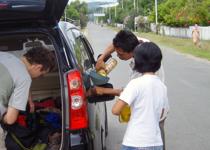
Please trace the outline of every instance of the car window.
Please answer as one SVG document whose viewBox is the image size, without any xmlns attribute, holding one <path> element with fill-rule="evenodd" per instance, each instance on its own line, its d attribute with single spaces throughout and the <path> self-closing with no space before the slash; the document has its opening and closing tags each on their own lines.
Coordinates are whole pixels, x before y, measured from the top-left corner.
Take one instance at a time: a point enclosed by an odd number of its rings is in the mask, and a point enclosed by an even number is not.
<svg viewBox="0 0 210 150">
<path fill-rule="evenodd" d="M 92 68 L 91 59 L 90 59 L 86 49 L 85 48 L 84 43 L 83 43 L 81 38 L 79 37 L 77 37 L 75 41 L 75 43 L 74 48 L 75 52 L 79 65 L 81 65 L 84 70 L 88 70 L 88 69 Z"/>
<path fill-rule="evenodd" d="M 69 40 L 72 43 L 73 47 L 73 51 L 75 55 L 79 66 L 82 71 L 86 71 L 94 67 L 93 66 L 91 59 L 90 54 L 88 51 L 87 47 L 86 47 L 84 42 L 82 38 L 81 37 L 80 31 L 79 31 L 75 29 L 71 29 L 73 30 L 68 30 L 67 33 Z"/>
</svg>

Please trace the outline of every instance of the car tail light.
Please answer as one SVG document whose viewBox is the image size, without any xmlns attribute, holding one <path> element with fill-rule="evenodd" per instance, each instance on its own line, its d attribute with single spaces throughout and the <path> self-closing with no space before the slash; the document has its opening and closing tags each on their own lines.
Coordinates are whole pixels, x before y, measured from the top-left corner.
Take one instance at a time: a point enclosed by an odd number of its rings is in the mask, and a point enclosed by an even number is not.
<svg viewBox="0 0 210 150">
<path fill-rule="evenodd" d="M 69 124 L 70 124 L 69 128 L 70 130 L 74 130 L 88 127 L 88 118 L 87 109 L 87 105 L 83 83 L 81 75 L 79 71 L 77 70 L 76 70 L 69 72 L 67 75 L 68 88 L 69 102 L 70 106 L 69 115 Z"/>
<path fill-rule="evenodd" d="M 8 8 L 8 4 L 4 3 L 0 3 L 0 10 L 7 9 Z"/>
</svg>

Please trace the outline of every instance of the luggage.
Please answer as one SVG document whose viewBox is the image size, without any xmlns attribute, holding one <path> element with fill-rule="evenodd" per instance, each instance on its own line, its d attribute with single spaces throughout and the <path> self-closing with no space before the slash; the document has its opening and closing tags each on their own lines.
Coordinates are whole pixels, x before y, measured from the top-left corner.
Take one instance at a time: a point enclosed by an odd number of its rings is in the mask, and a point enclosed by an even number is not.
<svg viewBox="0 0 210 150">
<path fill-rule="evenodd" d="M 61 134 L 61 118 L 60 109 L 58 108 L 55 100 L 51 98 L 46 98 L 48 99 L 44 99 L 39 102 L 35 102 L 35 110 L 37 110 L 33 113 L 30 113 L 28 109 L 26 110 L 28 111 L 21 111 L 15 124 L 12 125 L 2 124 L 2 128 L 8 132 L 7 136 L 6 137 L 5 142 L 7 149 L 8 150 L 50 150 L 50 144 L 52 148 L 52 145 L 50 141 L 49 142 L 49 137 L 55 133 L 57 133 Z M 60 142 L 53 145 L 53 147 L 57 146 L 59 149 L 61 140 L 56 140 Z"/>
</svg>

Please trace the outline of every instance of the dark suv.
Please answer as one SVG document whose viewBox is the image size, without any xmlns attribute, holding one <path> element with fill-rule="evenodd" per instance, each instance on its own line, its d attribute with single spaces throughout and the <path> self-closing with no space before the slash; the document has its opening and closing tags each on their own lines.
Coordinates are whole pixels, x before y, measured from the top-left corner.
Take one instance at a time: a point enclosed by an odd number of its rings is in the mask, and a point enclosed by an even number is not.
<svg viewBox="0 0 210 150">
<path fill-rule="evenodd" d="M 64 9 L 68 2 L 68 0 L 0 0 L 0 50 L 12 53 L 18 57 L 22 56 L 26 51 L 32 47 L 39 46 L 45 46 L 55 52 L 57 68 L 43 77 L 33 81 L 31 88 L 33 100 L 36 102 L 41 102 L 46 99 L 54 101 L 56 99 L 60 104 L 59 110 L 61 115 L 61 127 L 60 131 L 61 137 L 61 141 L 59 145 L 59 150 L 105 150 L 105 140 L 107 133 L 107 114 L 105 101 L 108 100 L 113 99 L 113 97 L 103 96 L 88 98 L 85 97 L 85 93 L 89 85 L 93 85 L 93 83 L 86 83 L 87 73 L 94 69 L 95 63 L 93 51 L 89 43 L 82 33 L 73 25 L 67 22 L 59 22 Z"/>
</svg>

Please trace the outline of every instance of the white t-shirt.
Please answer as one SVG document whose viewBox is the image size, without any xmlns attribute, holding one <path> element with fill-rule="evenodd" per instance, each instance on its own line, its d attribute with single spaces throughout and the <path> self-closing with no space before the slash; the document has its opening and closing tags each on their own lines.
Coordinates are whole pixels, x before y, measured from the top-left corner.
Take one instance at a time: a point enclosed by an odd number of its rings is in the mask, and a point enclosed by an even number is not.
<svg viewBox="0 0 210 150">
<path fill-rule="evenodd" d="M 130 120 L 128 123 L 127 129 L 123 141 L 123 145 L 136 147 L 140 147 L 159 146 L 163 145 L 162 141 L 161 136 L 159 125 L 160 118 L 163 108 L 166 107 L 167 99 L 167 89 L 163 82 L 162 83 L 158 76 L 154 75 L 144 75 L 130 81 L 126 87 L 121 94 L 119 98 L 129 104 L 132 110 Z"/>
<path fill-rule="evenodd" d="M 141 76 L 143 75 L 135 70 L 133 70 L 135 64 L 134 63 L 134 59 L 132 58 L 129 65 L 130 67 L 130 75 L 129 79 L 131 80 Z M 165 74 L 162 64 L 160 68 L 156 73 L 156 74 L 164 84 L 165 82 Z M 168 100 L 167 100 L 165 109 L 163 114 L 160 120 L 160 121 L 164 120 L 167 116 L 169 112 L 169 104 Z"/>
</svg>

